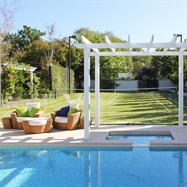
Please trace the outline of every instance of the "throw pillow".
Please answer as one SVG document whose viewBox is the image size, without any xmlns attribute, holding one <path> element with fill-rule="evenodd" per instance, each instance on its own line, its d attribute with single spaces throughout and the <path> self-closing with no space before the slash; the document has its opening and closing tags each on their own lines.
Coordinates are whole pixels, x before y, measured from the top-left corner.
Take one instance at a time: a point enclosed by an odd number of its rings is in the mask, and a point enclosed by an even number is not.
<svg viewBox="0 0 187 187">
<path fill-rule="evenodd" d="M 78 109 L 79 107 L 79 103 L 73 102 L 68 102 L 68 105 L 71 107 L 69 108 L 74 107 Z"/>
<path fill-rule="evenodd" d="M 39 112 L 40 109 L 37 107 L 35 106 L 31 108 L 29 112 L 28 112 L 30 117 L 34 117 L 34 115 L 38 112 Z"/>
<path fill-rule="evenodd" d="M 59 116 L 66 117 L 67 117 L 69 110 L 70 107 L 68 106 L 61 108 L 57 115 Z"/>
<path fill-rule="evenodd" d="M 27 107 L 22 107 L 20 108 L 16 108 L 16 112 L 18 117 L 28 117 L 28 114 Z"/>
<path fill-rule="evenodd" d="M 76 113 L 78 109 L 74 107 L 72 107 L 69 109 L 68 116 L 71 114 Z"/>
</svg>

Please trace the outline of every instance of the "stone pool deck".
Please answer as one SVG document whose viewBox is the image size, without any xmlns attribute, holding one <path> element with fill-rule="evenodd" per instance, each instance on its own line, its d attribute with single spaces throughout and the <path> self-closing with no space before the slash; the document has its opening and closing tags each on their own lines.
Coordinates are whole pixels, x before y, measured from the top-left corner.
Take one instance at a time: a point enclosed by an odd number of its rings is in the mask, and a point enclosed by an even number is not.
<svg viewBox="0 0 187 187">
<path fill-rule="evenodd" d="M 181 127 L 169 125 L 164 126 L 156 125 L 101 125 L 100 128 L 95 128 L 93 124 L 90 133 L 90 139 L 86 140 L 84 138 L 84 130 L 82 129 L 63 131 L 53 129 L 50 133 L 34 134 L 25 134 L 23 130 L 13 129 L 5 129 L 0 125 L 0 147 L 4 147 L 13 146 L 17 147 L 22 146 L 45 146 L 50 147 L 50 146 L 73 147 L 117 147 L 121 148 L 130 147 L 148 147 L 146 146 L 155 147 L 187 147 L 187 126 Z M 141 144 L 133 145 L 133 142 L 130 140 L 106 140 L 107 135 L 112 131 L 123 132 L 140 132 L 144 133 L 148 132 L 163 133 L 171 133 L 173 140 L 151 140 L 147 145 Z"/>
</svg>

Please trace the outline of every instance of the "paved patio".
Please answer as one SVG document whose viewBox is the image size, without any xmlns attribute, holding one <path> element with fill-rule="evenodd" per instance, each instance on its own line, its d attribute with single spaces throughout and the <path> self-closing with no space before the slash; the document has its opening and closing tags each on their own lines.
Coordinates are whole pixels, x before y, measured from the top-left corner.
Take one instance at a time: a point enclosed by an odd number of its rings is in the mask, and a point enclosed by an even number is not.
<svg viewBox="0 0 187 187">
<path fill-rule="evenodd" d="M 150 146 L 153 147 L 187 147 L 187 126 L 182 127 L 174 126 L 167 126 L 145 125 L 101 125 L 100 128 L 91 127 L 90 139 L 85 141 L 84 136 L 84 130 L 82 129 L 63 131 L 53 129 L 50 133 L 34 134 L 25 134 L 23 130 L 13 129 L 4 129 L 1 125 L 0 130 L 0 147 L 11 146 L 45 146 L 49 147 L 50 146 L 73 147 L 133 147 L 131 146 L 138 147 Z M 170 132 L 175 140 L 151 140 L 149 144 L 145 144 L 147 145 L 141 144 L 133 145 L 133 142 L 130 140 L 106 140 L 107 134 L 112 131 L 123 132 L 131 131 L 129 132 L 137 132 L 141 131 L 142 133 L 151 132 L 157 132 L 161 133 Z"/>
</svg>

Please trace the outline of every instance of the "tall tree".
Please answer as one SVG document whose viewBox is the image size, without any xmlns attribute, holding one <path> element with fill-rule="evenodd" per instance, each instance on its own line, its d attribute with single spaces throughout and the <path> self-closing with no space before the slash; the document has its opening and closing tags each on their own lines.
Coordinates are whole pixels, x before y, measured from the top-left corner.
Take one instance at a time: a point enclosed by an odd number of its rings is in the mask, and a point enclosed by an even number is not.
<svg viewBox="0 0 187 187">
<path fill-rule="evenodd" d="M 45 35 L 46 33 L 36 29 L 34 29 L 28 26 L 24 25 L 22 30 L 18 30 L 18 33 L 16 34 L 17 38 L 17 44 L 16 44 L 20 50 L 25 50 L 29 49 L 30 46 L 36 41 L 41 41 L 42 39 L 41 37 Z"/>
<path fill-rule="evenodd" d="M 100 66 L 101 82 L 106 80 L 114 82 L 113 81 L 117 79 L 118 79 L 118 73 L 128 71 L 132 69 L 131 59 L 126 57 L 104 57 L 100 58 Z M 116 37 L 110 32 L 103 33 L 91 31 L 89 28 L 81 28 L 74 33 L 78 35 L 78 41 L 81 42 L 81 35 L 84 35 L 90 42 L 97 43 L 101 43 L 105 42 L 104 37 L 106 35 L 108 36 L 112 43 L 113 42 L 124 42 L 124 41 Z M 82 80 L 80 81 L 83 81 L 83 68 L 84 66 L 83 55 L 81 56 L 82 60 L 79 59 L 79 65 L 80 63 L 79 70 L 77 72 L 75 68 L 75 77 L 80 78 L 81 76 Z M 94 58 L 91 58 L 91 63 L 90 61 L 91 67 L 91 71 L 90 73 L 91 79 L 94 79 L 95 71 L 95 62 Z M 110 87 L 113 84 L 109 84 Z M 80 72 L 80 67 L 81 67 L 81 71 Z M 73 62 L 76 63 L 76 61 Z M 109 49 L 104 49 L 107 50 Z"/>
</svg>

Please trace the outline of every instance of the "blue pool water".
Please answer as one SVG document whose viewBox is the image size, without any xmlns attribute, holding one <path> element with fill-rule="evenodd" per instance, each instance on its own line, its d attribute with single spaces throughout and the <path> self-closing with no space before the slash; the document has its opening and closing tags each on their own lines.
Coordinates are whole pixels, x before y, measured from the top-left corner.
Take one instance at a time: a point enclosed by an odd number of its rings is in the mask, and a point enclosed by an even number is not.
<svg viewBox="0 0 187 187">
<path fill-rule="evenodd" d="M 157 149 L 149 150 L 149 148 L 118 149 L 81 149 L 83 148 L 75 149 L 58 148 L 48 149 L 5 149 L 0 149 L 0 186 L 3 187 L 187 187 L 187 150 L 178 149 L 170 150 L 161 150 Z"/>
</svg>

